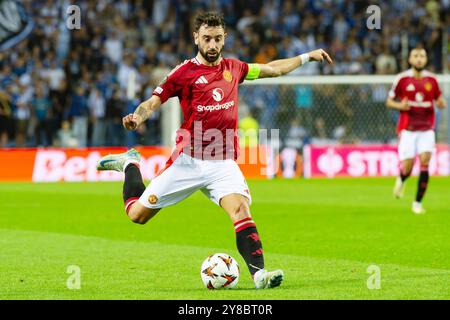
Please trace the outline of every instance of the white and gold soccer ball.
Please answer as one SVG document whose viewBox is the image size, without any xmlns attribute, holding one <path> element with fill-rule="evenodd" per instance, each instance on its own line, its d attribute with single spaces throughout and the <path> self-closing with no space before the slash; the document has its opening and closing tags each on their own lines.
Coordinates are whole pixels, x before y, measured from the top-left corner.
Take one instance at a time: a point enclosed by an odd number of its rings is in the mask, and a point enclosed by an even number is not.
<svg viewBox="0 0 450 320">
<path fill-rule="evenodd" d="M 229 255 L 224 253 L 216 253 L 206 258 L 202 264 L 201 269 L 201 278 L 205 286 L 209 289 L 220 289 L 224 288 L 228 289 L 232 288 L 236 286 L 239 280 L 240 272 L 239 266 L 236 260 Z"/>
</svg>

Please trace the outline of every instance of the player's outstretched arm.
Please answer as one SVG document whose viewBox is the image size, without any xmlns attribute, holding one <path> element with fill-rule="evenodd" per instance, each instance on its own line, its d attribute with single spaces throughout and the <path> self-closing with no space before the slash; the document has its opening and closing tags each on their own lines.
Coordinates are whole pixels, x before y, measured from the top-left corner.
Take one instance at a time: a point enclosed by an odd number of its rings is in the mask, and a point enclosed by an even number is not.
<svg viewBox="0 0 450 320">
<path fill-rule="evenodd" d="M 330 64 L 332 64 L 332 60 L 327 52 L 322 49 L 316 49 L 318 50 L 311 51 L 305 54 L 290 58 L 275 60 L 269 63 L 265 64 L 259 64 L 260 71 L 258 78 L 278 77 L 287 74 L 301 66 L 307 62 L 312 61 L 317 61 L 319 62 L 326 61 Z"/>
<path fill-rule="evenodd" d="M 142 123 L 146 121 L 157 108 L 161 105 L 161 101 L 159 97 L 153 94 L 151 98 L 141 103 L 136 109 L 133 114 L 129 114 L 122 119 L 124 127 L 128 130 L 136 130 Z"/>
</svg>

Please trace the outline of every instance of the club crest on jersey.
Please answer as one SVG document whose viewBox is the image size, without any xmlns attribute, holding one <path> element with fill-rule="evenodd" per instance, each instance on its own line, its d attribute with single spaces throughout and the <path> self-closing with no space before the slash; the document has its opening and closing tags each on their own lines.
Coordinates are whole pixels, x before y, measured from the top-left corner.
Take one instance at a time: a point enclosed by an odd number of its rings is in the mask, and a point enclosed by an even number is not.
<svg viewBox="0 0 450 320">
<path fill-rule="evenodd" d="M 426 82 L 424 86 L 425 90 L 427 91 L 431 91 L 432 87 L 432 84 L 430 82 Z"/>
<path fill-rule="evenodd" d="M 226 70 L 223 73 L 223 77 L 227 82 L 231 82 L 233 78 L 233 77 L 230 71 Z"/>
<path fill-rule="evenodd" d="M 415 91 L 415 87 L 412 83 L 408 85 L 406 89 L 406 91 Z"/>
<path fill-rule="evenodd" d="M 212 92 L 212 96 L 215 101 L 220 102 L 224 97 L 224 93 L 222 89 L 220 88 L 215 88 Z"/>
<path fill-rule="evenodd" d="M 149 203 L 153 205 L 157 203 L 158 199 L 156 195 L 150 195 L 148 198 Z"/>
</svg>

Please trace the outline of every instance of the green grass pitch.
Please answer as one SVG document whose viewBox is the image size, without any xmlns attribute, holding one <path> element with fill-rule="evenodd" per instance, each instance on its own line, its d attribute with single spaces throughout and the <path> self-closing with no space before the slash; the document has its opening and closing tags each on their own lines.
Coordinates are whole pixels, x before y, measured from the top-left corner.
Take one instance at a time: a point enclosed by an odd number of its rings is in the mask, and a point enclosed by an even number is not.
<svg viewBox="0 0 450 320">
<path fill-rule="evenodd" d="M 391 195 L 394 178 L 248 181 L 254 199 L 251 209 L 263 243 L 267 268 L 282 268 L 285 273 L 285 283 L 278 289 L 255 291 L 248 270 L 236 247 L 233 227 L 225 213 L 199 192 L 177 205 L 165 209 L 145 225 L 134 225 L 125 215 L 121 198 L 122 183 L 66 183 L 46 184 L 0 183 L 0 299 L 450 299 L 450 178 L 432 177 L 424 203 L 427 213 L 415 216 L 410 210 L 418 178 L 410 178 L 405 199 L 396 201 Z M 216 252 L 225 252 L 236 258 L 241 268 L 240 282 L 235 289 L 211 291 L 204 288 L 200 279 L 200 266 L 205 257 Z M 66 283 L 72 274 L 67 272 L 71 264 L 80 267 L 81 289 L 68 289 Z M 381 283 L 380 289 L 368 289 L 367 282 L 371 274 L 367 271 L 370 265 L 379 266 Z"/>
</svg>

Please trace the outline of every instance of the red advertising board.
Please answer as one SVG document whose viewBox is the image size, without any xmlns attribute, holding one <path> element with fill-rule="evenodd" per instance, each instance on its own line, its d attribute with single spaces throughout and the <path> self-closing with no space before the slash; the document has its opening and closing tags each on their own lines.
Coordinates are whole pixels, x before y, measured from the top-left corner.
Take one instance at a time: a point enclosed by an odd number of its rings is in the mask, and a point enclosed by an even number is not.
<svg viewBox="0 0 450 320">
<path fill-rule="evenodd" d="M 304 177 L 361 177 L 394 176 L 399 175 L 399 161 L 396 147 L 389 145 L 332 145 L 322 146 L 310 145 L 305 147 L 302 162 L 282 151 L 280 157 L 272 160 L 272 153 L 267 151 L 265 147 L 243 149 L 237 161 L 246 178 L 268 179 L 276 176 L 290 178 L 300 177 L 303 169 Z M 127 148 L 97 148 L 67 149 L 50 148 L 46 149 L 0 149 L 0 181 L 24 181 L 45 182 L 68 181 L 123 181 L 123 173 L 107 171 L 98 172 L 95 167 L 96 163 L 102 156 L 112 153 L 124 152 Z M 151 180 L 164 166 L 171 153 L 170 148 L 160 147 L 143 147 L 137 148 L 142 155 L 141 164 L 141 172 L 145 180 Z M 431 161 L 430 168 L 430 174 L 435 175 L 450 176 L 450 151 L 448 145 L 438 145 Z M 420 169 L 417 162 L 412 174 L 417 174 Z"/>
<path fill-rule="evenodd" d="M 36 149 L 0 149 L 0 181 L 22 181 L 45 182 L 70 181 L 123 181 L 123 174 L 115 171 L 96 171 L 96 163 L 101 157 L 108 154 L 125 152 L 127 148 L 93 148 L 71 149 L 54 148 Z M 237 162 L 247 178 L 267 178 L 269 172 L 265 148 L 244 148 Z M 137 147 L 142 156 L 140 165 L 142 175 L 145 180 L 151 180 L 164 166 L 171 153 L 171 149 L 163 147 Z"/>
</svg>

